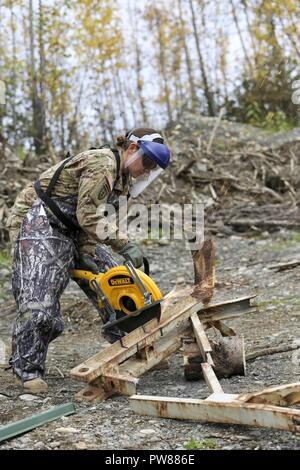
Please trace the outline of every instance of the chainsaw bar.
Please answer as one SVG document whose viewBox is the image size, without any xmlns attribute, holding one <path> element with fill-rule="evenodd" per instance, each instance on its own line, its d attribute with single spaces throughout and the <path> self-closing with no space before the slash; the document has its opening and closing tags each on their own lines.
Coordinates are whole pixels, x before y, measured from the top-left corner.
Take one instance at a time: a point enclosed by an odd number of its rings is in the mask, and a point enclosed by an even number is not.
<svg viewBox="0 0 300 470">
<path fill-rule="evenodd" d="M 108 330 L 116 325 L 120 325 L 123 331 L 128 333 L 139 327 L 143 325 L 155 317 L 159 322 L 161 315 L 161 300 L 159 300 L 154 302 L 149 305 L 137 310 L 131 314 L 127 314 L 119 319 L 106 323 L 102 328 L 102 330 Z"/>
</svg>

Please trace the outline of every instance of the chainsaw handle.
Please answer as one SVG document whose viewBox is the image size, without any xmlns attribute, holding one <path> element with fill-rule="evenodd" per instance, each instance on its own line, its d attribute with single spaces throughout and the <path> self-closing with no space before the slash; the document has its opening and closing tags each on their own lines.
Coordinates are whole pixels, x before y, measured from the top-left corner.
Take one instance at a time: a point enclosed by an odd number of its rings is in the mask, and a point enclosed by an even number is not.
<svg viewBox="0 0 300 470">
<path fill-rule="evenodd" d="M 143 257 L 143 261 L 144 269 L 145 274 L 149 276 L 150 272 L 150 268 L 148 259 L 145 257 Z"/>
</svg>

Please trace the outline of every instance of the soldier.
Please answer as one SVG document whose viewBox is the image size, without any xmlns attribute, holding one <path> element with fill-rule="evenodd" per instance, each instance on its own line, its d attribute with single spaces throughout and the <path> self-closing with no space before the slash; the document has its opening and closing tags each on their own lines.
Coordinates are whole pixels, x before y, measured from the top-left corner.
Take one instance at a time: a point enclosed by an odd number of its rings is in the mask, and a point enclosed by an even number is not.
<svg viewBox="0 0 300 470">
<path fill-rule="evenodd" d="M 99 206 L 107 202 L 117 206 L 119 195 L 136 197 L 168 166 L 170 157 L 169 149 L 164 145 L 162 136 L 154 129 L 146 128 L 137 128 L 117 138 L 117 150 L 106 146 L 99 149 L 92 149 L 66 159 L 44 172 L 35 183 L 28 184 L 18 196 L 12 209 L 7 223 L 14 252 L 12 279 L 12 288 L 18 310 L 18 314 L 13 328 L 11 365 L 16 376 L 26 389 L 37 392 L 47 391 L 47 384 L 44 380 L 46 356 L 49 344 L 62 333 L 64 326 L 60 313 L 59 299 L 67 285 L 74 267 L 90 269 L 94 272 L 104 272 L 117 264 L 105 245 L 110 245 L 113 250 L 121 255 L 130 257 L 135 267 L 141 267 L 143 255 L 140 249 L 134 242 L 127 239 L 107 238 L 99 242 L 96 231 L 99 220 L 97 213 Z M 85 287 L 85 292 L 97 306 L 93 295 Z"/>
</svg>

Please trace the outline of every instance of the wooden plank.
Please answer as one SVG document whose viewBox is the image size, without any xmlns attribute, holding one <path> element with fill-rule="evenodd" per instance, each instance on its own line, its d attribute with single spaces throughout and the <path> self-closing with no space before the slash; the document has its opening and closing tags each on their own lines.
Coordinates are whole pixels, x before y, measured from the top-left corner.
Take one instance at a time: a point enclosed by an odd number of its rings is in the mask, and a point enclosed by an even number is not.
<svg viewBox="0 0 300 470">
<path fill-rule="evenodd" d="M 114 373 L 110 373 L 106 372 L 101 378 L 102 385 L 105 391 L 109 391 L 113 390 L 117 393 L 128 396 L 134 395 L 136 392 L 136 386 L 139 380 L 135 377 Z"/>
<path fill-rule="evenodd" d="M 90 384 L 86 387 L 75 394 L 75 399 L 78 401 L 96 402 L 105 400 L 117 392 L 111 389 L 110 391 L 105 391 L 101 384 L 102 383 L 96 383 L 99 381 L 96 381 L 92 384 Z"/>
<path fill-rule="evenodd" d="M 211 393 L 223 393 L 223 390 L 212 368 L 210 364 L 206 363 L 202 363 L 201 365 L 204 378 L 207 385 Z"/>
<path fill-rule="evenodd" d="M 189 324 L 183 325 L 193 313 L 199 312 L 201 302 L 196 301 L 193 297 L 182 299 L 176 304 L 169 305 L 169 316 L 159 323 L 155 319 L 150 321 L 145 325 L 135 330 L 122 339 L 122 343 L 118 341 L 71 370 L 71 376 L 87 382 L 92 382 L 102 375 L 107 368 L 114 364 L 121 363 L 142 349 L 152 344 L 155 340 L 168 333 L 175 330 L 177 335 L 178 327 L 187 328 Z M 250 305 L 250 299 L 254 297 L 244 297 L 239 299 L 213 304 L 208 308 L 200 310 L 200 313 L 206 312 L 206 318 L 210 318 L 210 314 L 215 315 L 221 309 L 222 313 L 230 317 L 231 309 L 234 316 L 241 313 L 252 312 L 253 308 Z"/>
<path fill-rule="evenodd" d="M 193 299 L 188 302 L 183 302 L 183 305 L 188 305 L 182 310 L 179 307 L 179 311 L 168 320 L 162 323 L 158 323 L 156 319 L 152 320 L 142 327 L 138 328 L 122 339 L 122 343 L 118 341 L 109 347 L 90 358 L 78 366 L 72 369 L 70 373 L 74 377 L 87 382 L 92 382 L 104 372 L 106 368 L 111 365 L 120 363 L 127 359 L 152 343 L 170 330 L 176 328 L 177 324 L 176 319 L 179 323 L 190 317 L 189 316 L 199 309 L 199 303 Z"/>
<path fill-rule="evenodd" d="M 211 354 L 212 350 L 210 344 L 203 327 L 201 323 L 197 314 L 198 313 L 194 313 L 190 318 L 194 334 L 204 362 L 207 362 L 207 354 Z M 211 357 L 210 356 L 210 361 L 212 361 Z"/>
<path fill-rule="evenodd" d="M 119 366 L 119 372 L 123 374 L 129 374 L 138 377 L 150 370 L 155 366 L 158 365 L 161 361 L 180 349 L 182 345 L 182 341 L 180 336 L 176 337 L 172 334 L 162 338 L 156 346 L 152 356 L 148 356 L 148 358 L 142 359 L 137 359 L 135 356 L 127 360 Z"/>
<path fill-rule="evenodd" d="M 296 383 L 272 387 L 252 393 L 238 395 L 241 402 L 251 403 L 270 404 L 283 406 L 288 405 L 292 405 L 300 402 L 300 382 Z"/>
<path fill-rule="evenodd" d="M 170 356 L 172 353 L 177 351 L 181 347 L 182 343 L 180 336 L 174 338 L 173 334 L 168 336 L 163 337 L 158 346 L 154 349 L 154 353 L 144 358 L 139 359 L 135 356 L 130 358 L 122 363 L 118 368 L 119 369 L 118 374 L 111 373 L 115 378 L 127 376 L 135 378 L 138 377 L 161 363 L 161 361 Z M 104 389 L 102 381 L 102 377 L 110 377 L 110 372 L 105 372 L 103 376 L 97 379 L 88 386 L 83 389 L 75 395 L 76 400 L 97 401 L 102 401 L 117 393 L 123 393 L 118 384 L 115 384 L 115 388 Z M 124 394 L 129 396 L 137 393 L 128 387 Z"/>
<path fill-rule="evenodd" d="M 226 394 L 220 394 L 220 401 L 172 398 L 167 397 L 135 395 L 129 399 L 132 408 L 137 414 L 166 418 L 199 421 L 218 423 L 226 423 L 285 430 L 298 433 L 300 432 L 300 410 L 279 407 L 270 405 L 266 405 L 247 403 L 238 403 L 230 398 L 226 400 Z M 222 395 L 224 397 L 222 402 L 221 400 Z"/>
</svg>

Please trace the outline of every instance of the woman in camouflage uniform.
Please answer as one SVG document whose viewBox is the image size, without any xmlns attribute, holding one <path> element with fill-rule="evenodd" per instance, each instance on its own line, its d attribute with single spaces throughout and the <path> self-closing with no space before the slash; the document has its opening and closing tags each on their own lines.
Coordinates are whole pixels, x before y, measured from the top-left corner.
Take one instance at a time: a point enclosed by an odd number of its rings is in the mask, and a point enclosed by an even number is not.
<svg viewBox="0 0 300 470">
<path fill-rule="evenodd" d="M 100 205 L 110 202 L 115 205 L 120 195 L 129 195 L 132 179 L 147 174 L 156 167 L 164 168 L 168 165 L 170 155 L 161 135 L 153 129 L 139 128 L 117 138 L 117 150 L 106 147 L 83 152 L 56 165 L 41 174 L 37 182 L 28 184 L 18 196 L 11 211 L 8 223 L 10 237 L 14 250 L 14 256 L 12 278 L 12 288 L 18 309 L 18 314 L 13 328 L 11 364 L 14 372 L 25 388 L 38 392 L 47 390 L 47 383 L 43 380 L 45 373 L 45 361 L 49 343 L 62 333 L 64 326 L 60 313 L 59 299 L 69 281 L 72 270 L 75 266 L 103 272 L 117 264 L 105 245 L 110 245 L 115 252 L 129 256 L 136 268 L 142 265 L 142 254 L 138 246 L 127 239 L 109 238 L 99 241 L 96 232 L 99 219 L 97 211 Z M 58 215 L 42 196 L 47 194 L 64 217 L 58 219 Z M 163 151 L 163 163 L 161 166 L 160 155 Z M 94 296 L 85 289 L 92 301 Z M 69 222 L 66 227 L 66 216 Z"/>
</svg>

